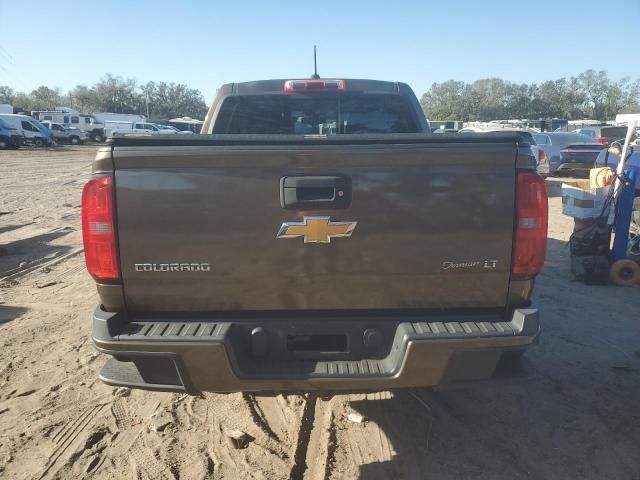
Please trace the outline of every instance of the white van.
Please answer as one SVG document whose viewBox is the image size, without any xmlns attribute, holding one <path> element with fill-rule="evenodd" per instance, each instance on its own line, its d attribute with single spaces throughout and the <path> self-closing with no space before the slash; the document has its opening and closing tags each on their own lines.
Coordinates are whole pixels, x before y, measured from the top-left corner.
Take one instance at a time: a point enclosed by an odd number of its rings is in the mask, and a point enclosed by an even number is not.
<svg viewBox="0 0 640 480">
<path fill-rule="evenodd" d="M 0 116 L 6 125 L 22 132 L 26 140 L 38 147 L 49 146 L 54 143 L 52 131 L 33 118 L 27 115 L 11 114 L 0 114 Z"/>
</svg>

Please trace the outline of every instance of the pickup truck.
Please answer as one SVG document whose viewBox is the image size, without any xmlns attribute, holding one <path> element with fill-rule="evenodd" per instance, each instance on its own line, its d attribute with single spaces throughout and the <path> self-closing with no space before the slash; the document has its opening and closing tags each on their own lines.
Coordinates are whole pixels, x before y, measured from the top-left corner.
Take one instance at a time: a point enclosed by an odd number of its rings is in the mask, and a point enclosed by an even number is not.
<svg viewBox="0 0 640 480">
<path fill-rule="evenodd" d="M 71 128 L 63 124 L 49 121 L 40 122 L 52 131 L 54 140 L 60 143 L 67 143 L 75 145 L 82 144 L 89 138 L 89 133 L 88 133 L 77 128 Z"/>
<path fill-rule="evenodd" d="M 272 80 L 222 85 L 205 119 L 202 136 L 116 136 L 98 152 L 82 196 L 82 222 L 86 264 L 97 285 L 100 301 L 93 314 L 93 342 L 99 351 L 111 356 L 99 377 L 109 385 L 196 394 L 200 392 L 348 390 L 352 391 L 436 385 L 490 378 L 503 355 L 518 356 L 537 340 L 540 330 L 539 312 L 530 300 L 535 277 L 544 264 L 547 227 L 546 185 L 538 173 L 526 134 L 515 132 L 476 135 L 432 134 L 413 91 L 406 84 L 368 80 Z"/>
<path fill-rule="evenodd" d="M 185 133 L 174 127 L 165 125 L 160 125 L 152 123 L 131 123 L 123 126 L 121 121 L 120 125 L 110 128 L 105 128 L 105 138 L 112 138 L 116 134 L 136 134 L 143 133 L 147 134 L 166 135 L 182 134 Z M 185 132 L 190 133 L 192 132 Z"/>
</svg>

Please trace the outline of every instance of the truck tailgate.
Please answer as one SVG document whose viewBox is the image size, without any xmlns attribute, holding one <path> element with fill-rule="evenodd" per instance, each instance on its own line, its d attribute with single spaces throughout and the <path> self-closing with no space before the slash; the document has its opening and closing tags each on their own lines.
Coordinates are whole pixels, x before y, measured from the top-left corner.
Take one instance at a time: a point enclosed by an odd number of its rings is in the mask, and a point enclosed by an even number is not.
<svg viewBox="0 0 640 480">
<path fill-rule="evenodd" d="M 318 310 L 501 307 L 507 303 L 513 236 L 516 155 L 515 142 L 448 143 L 426 141 L 412 144 L 324 145 L 315 144 L 244 146 L 213 145 L 171 146 L 117 146 L 113 147 L 119 250 L 123 285 L 128 311 L 163 311 Z M 297 176 L 337 176 L 350 182 L 351 203 L 343 208 L 319 210 L 284 209 L 281 203 L 281 178 Z M 302 222 L 304 217 L 330 217 L 330 222 L 357 222 L 350 237 L 327 238 L 330 243 L 305 243 L 303 238 L 277 238 L 283 223 Z"/>
</svg>

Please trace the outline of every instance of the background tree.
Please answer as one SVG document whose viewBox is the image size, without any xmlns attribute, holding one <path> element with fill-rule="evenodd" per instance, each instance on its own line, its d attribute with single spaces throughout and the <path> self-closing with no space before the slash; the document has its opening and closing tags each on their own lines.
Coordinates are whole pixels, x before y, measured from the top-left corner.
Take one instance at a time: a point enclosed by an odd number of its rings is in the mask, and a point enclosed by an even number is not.
<svg viewBox="0 0 640 480">
<path fill-rule="evenodd" d="M 606 71 L 587 70 L 578 76 L 579 88 L 581 88 L 585 95 L 587 100 L 587 104 L 588 114 L 595 119 L 606 119 L 606 114 L 607 100 L 611 90 L 615 88 L 608 78 Z"/>
<path fill-rule="evenodd" d="M 469 84 L 452 80 L 441 83 L 434 83 L 422 97 L 421 104 L 428 118 L 435 120 L 485 121 L 499 119 L 528 118 L 533 119 L 555 117 L 574 119 L 591 118 L 601 120 L 613 120 L 618 113 L 640 112 L 640 80 L 623 79 L 618 82 L 613 82 L 604 71 L 587 70 L 576 77 L 551 80 L 538 84 L 516 84 L 495 78 L 481 79 Z"/>
<path fill-rule="evenodd" d="M 14 112 L 29 112 L 36 109 L 36 104 L 33 98 L 28 94 L 21 92 L 16 92 L 11 103 L 14 108 Z"/>
<path fill-rule="evenodd" d="M 555 117 L 574 119 L 592 118 L 600 120 L 613 120 L 616 114 L 640 112 L 640 79 L 624 78 L 617 82 L 611 80 L 605 71 L 588 70 L 577 76 L 546 81 L 539 84 L 516 84 L 497 78 L 480 79 L 470 83 L 453 80 L 433 84 L 421 99 L 422 108 L 431 120 L 483 121 L 501 119 L 528 118 L 533 119 Z M 0 86 L 0 103 L 9 103 L 18 111 L 27 112 L 63 106 L 68 106 L 82 112 L 106 112 L 143 114 L 155 120 L 186 116 L 202 119 L 207 111 L 207 105 L 200 91 L 181 84 L 152 81 L 140 86 L 134 79 L 108 74 L 93 86 L 79 85 L 64 94 L 59 89 L 42 86 L 29 93 L 17 92 L 7 86 Z"/>
<path fill-rule="evenodd" d="M 68 102 L 69 106 L 81 112 L 94 112 L 103 111 L 102 106 L 98 100 L 94 87 L 88 87 L 85 85 L 76 85 L 68 94 Z"/>
<path fill-rule="evenodd" d="M 145 110 L 148 102 L 149 110 L 149 117 L 168 119 L 183 116 L 190 116 L 194 118 L 203 118 L 207 110 L 207 106 L 200 91 L 193 89 L 189 89 L 186 85 L 171 83 L 161 82 L 157 84 L 154 82 L 150 82 L 141 87 L 141 94 L 145 104 Z M 190 112 L 188 115 L 183 112 Z"/>
<path fill-rule="evenodd" d="M 7 86 L 0 86 L 0 104 L 9 104 L 13 105 L 15 96 L 15 93 L 13 89 Z"/>
<path fill-rule="evenodd" d="M 125 79 L 119 76 L 115 76 L 108 74 L 93 87 L 95 94 L 97 104 L 101 107 L 103 111 L 117 113 L 141 113 L 141 101 L 140 96 L 137 92 L 137 85 L 135 79 Z"/>
<path fill-rule="evenodd" d="M 31 92 L 30 96 L 34 110 L 49 110 L 54 108 L 61 103 L 62 99 L 60 91 L 58 88 L 52 89 L 45 86 L 41 86 Z"/>
<path fill-rule="evenodd" d="M 625 95 L 624 105 L 619 113 L 629 113 L 640 112 L 640 79 L 628 82 L 626 90 Z"/>
<path fill-rule="evenodd" d="M 461 118 L 464 109 L 463 104 L 465 96 L 465 86 L 464 82 L 450 80 L 440 84 L 434 83 L 429 91 L 422 96 L 421 103 L 423 110 L 427 113 L 429 118 L 440 118 L 444 119 L 455 118 Z"/>
</svg>

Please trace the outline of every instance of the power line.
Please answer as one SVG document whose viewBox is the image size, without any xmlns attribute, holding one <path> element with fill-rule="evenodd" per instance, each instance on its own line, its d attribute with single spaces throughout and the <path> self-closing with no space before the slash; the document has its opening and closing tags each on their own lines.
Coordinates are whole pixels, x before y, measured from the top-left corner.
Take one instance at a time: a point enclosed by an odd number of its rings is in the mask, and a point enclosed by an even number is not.
<svg viewBox="0 0 640 480">
<path fill-rule="evenodd" d="M 1 45 L 0 46 L 0 52 L 5 58 L 6 66 L 10 67 L 13 71 L 1 66 L 6 73 L 12 77 L 12 81 L 17 83 L 26 82 L 28 83 L 32 77 L 25 74 L 21 68 L 19 68 L 19 62 L 16 62 L 14 58 L 8 50 Z"/>
<path fill-rule="evenodd" d="M 1 45 L 0 46 L 0 53 L 1 53 L 6 57 L 10 64 L 13 64 L 14 58 L 13 60 L 13 56 Z"/>
</svg>

